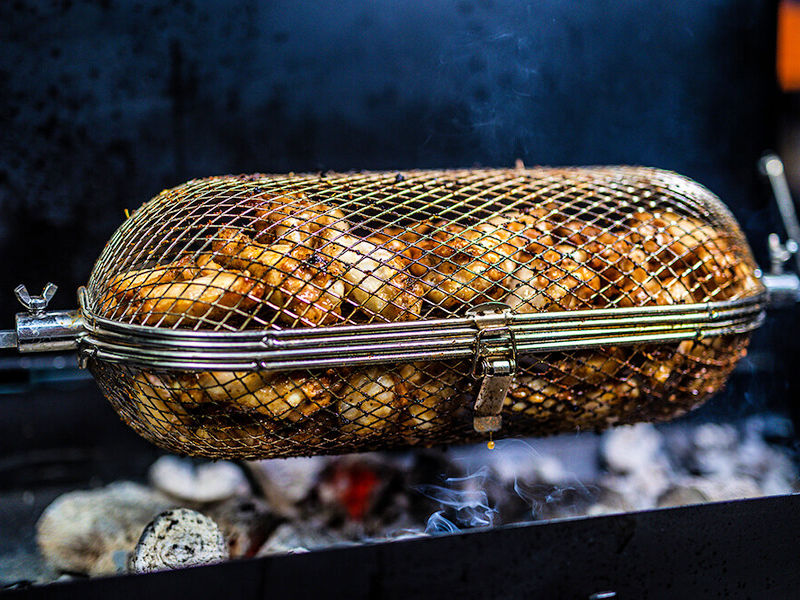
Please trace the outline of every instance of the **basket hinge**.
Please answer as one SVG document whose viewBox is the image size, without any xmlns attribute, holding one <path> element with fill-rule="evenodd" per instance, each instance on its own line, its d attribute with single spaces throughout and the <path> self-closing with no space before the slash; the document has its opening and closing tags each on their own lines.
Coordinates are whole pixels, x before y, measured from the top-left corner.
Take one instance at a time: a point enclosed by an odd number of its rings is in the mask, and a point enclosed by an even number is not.
<svg viewBox="0 0 800 600">
<path fill-rule="evenodd" d="M 502 423 L 501 411 L 516 371 L 516 350 L 513 332 L 509 327 L 511 315 L 509 307 L 505 304 L 492 302 L 477 306 L 469 312 L 478 328 L 472 373 L 473 377 L 482 380 L 474 405 L 473 424 L 475 431 L 483 433 L 500 431 Z"/>
</svg>

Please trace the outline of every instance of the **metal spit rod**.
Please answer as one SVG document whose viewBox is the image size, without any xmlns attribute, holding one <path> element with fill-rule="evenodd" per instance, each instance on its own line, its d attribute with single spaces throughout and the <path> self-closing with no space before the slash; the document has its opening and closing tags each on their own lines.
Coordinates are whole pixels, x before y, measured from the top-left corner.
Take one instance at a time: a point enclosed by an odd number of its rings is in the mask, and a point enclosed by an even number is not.
<svg viewBox="0 0 800 600">
<path fill-rule="evenodd" d="M 17 348 L 21 352 L 72 350 L 78 348 L 110 360 L 127 360 L 147 364 L 155 363 L 166 368 L 192 364 L 218 367 L 248 364 L 273 368 L 299 364 L 306 360 L 340 361 L 343 357 L 364 364 L 398 358 L 459 357 L 478 350 L 482 319 L 496 319 L 496 312 L 483 316 L 473 314 L 471 318 L 338 327 L 285 331 L 227 333 L 166 330 L 95 319 L 85 308 L 82 288 L 79 294 L 82 309 L 78 311 L 45 311 L 57 288 L 49 282 L 40 296 L 31 296 L 23 284 L 13 290 L 27 311 L 16 315 L 16 330 L 0 330 L 0 348 Z M 700 336 L 753 329 L 763 321 L 764 298 L 756 297 L 744 301 L 700 304 L 517 315 L 506 325 L 513 330 L 516 350 L 527 352 L 563 350 L 611 344 L 627 344 L 687 339 Z M 784 245 L 774 232 L 769 239 L 771 269 L 761 277 L 768 294 L 766 304 L 778 305 L 800 301 L 800 227 L 781 159 L 774 153 L 761 158 L 760 169 L 769 179 L 788 239 Z M 794 255 L 797 273 L 784 272 L 783 265 Z M 290 360 L 281 361 L 275 353 Z"/>
</svg>

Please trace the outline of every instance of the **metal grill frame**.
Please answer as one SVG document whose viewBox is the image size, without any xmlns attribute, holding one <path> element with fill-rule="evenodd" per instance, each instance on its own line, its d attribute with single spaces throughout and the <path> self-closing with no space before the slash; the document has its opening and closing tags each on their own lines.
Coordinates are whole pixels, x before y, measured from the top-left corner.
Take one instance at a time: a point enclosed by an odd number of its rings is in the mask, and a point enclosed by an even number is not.
<svg viewBox="0 0 800 600">
<path fill-rule="evenodd" d="M 86 308 L 85 287 L 79 293 L 87 333 L 78 341 L 82 360 L 94 359 L 156 369 L 215 370 L 268 370 L 303 369 L 471 358 L 476 355 L 482 316 L 276 331 L 215 332 L 211 331 L 174 330 L 119 323 L 90 314 Z M 630 345 L 700 339 L 721 335 L 747 333 L 759 327 L 765 318 L 766 295 L 762 294 L 737 300 L 690 304 L 518 314 L 505 313 L 506 325 L 514 337 L 516 353 L 523 354 L 594 348 L 611 345 Z"/>
</svg>

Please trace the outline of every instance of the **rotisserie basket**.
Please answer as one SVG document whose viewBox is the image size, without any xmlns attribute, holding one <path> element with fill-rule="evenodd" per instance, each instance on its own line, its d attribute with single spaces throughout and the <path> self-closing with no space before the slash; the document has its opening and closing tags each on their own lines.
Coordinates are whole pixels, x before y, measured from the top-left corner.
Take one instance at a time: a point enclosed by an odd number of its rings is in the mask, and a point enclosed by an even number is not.
<svg viewBox="0 0 800 600">
<path fill-rule="evenodd" d="M 256 458 L 334 453 L 461 442 L 497 436 L 541 435 L 671 418 L 695 407 L 719 389 L 746 349 L 748 334 L 763 318 L 764 289 L 746 241 L 728 209 L 707 188 L 674 173 L 647 168 L 602 167 L 598 168 L 417 171 L 394 173 L 224 176 L 195 180 L 163 192 L 131 214 L 109 241 L 80 295 L 85 334 L 79 340 L 80 355 L 121 417 L 146 439 L 176 453 L 221 458 Z"/>
</svg>

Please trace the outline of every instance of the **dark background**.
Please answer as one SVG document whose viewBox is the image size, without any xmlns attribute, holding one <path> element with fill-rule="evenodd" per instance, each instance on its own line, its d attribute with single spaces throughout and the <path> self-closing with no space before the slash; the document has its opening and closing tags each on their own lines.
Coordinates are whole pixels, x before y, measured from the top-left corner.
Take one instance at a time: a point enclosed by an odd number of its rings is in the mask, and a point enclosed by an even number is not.
<svg viewBox="0 0 800 600">
<path fill-rule="evenodd" d="M 422 2 L 340 0 L 336 2 L 258 1 L 7 1 L 0 4 L 0 326 L 9 327 L 17 307 L 11 291 L 19 281 L 38 291 L 48 279 L 61 285 L 54 307 L 76 307 L 75 289 L 86 281 L 93 262 L 124 214 L 161 190 L 193 177 L 234 172 L 512 165 L 518 157 L 528 165 L 641 164 L 677 170 L 707 185 L 733 207 L 760 252 L 767 227 L 767 195 L 756 174 L 756 158 L 775 141 L 777 97 L 774 69 L 775 2 L 755 0 L 594 1 L 429 0 Z"/>
</svg>

